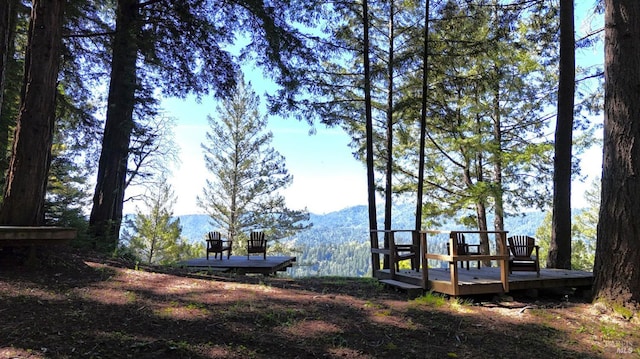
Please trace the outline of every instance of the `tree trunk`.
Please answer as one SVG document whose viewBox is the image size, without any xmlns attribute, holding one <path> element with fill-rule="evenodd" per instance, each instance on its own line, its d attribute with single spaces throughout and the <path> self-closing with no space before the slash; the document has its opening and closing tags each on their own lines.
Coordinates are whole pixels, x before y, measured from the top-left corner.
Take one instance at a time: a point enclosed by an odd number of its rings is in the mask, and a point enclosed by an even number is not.
<svg viewBox="0 0 640 359">
<path fill-rule="evenodd" d="M 10 131 L 15 125 L 16 116 L 14 116 L 10 110 L 13 106 L 10 105 L 12 101 L 6 101 L 5 95 L 7 88 L 7 74 L 11 71 L 10 66 L 14 65 L 13 54 L 15 51 L 14 39 L 18 10 L 17 12 L 18 5 L 16 0 L 3 1 L 0 5 L 0 149 L 6 153 L 10 151 Z M 9 165 L 9 158 L 6 156 L 0 156 L 0 187 L 4 190 L 6 182 L 5 180 Z"/>
<path fill-rule="evenodd" d="M 15 8 L 14 0 L 5 0 L 0 3 L 0 108 L 2 107 L 4 91 L 6 68 L 9 54 L 10 54 L 12 34 L 14 30 L 13 28 L 15 24 L 14 20 Z"/>
<path fill-rule="evenodd" d="M 486 204 L 482 201 L 476 201 L 476 211 L 478 227 L 479 231 L 488 231 Z M 487 233 L 480 233 L 479 236 L 480 241 L 479 245 L 480 253 L 486 255 L 490 254 L 489 238 Z M 483 265 L 487 267 L 491 266 L 491 260 L 484 260 Z"/>
<path fill-rule="evenodd" d="M 372 111 L 371 88 L 370 62 L 369 55 L 369 27 L 368 4 L 368 0 L 363 0 L 363 29 L 364 37 L 363 56 L 364 78 L 365 111 L 366 131 L 366 154 L 368 203 L 369 221 L 371 248 L 378 248 L 378 241 L 377 224 L 375 178 L 373 151 L 373 128 Z M 379 256 L 376 254 L 372 256 L 372 267 L 373 273 L 380 269 Z"/>
<path fill-rule="evenodd" d="M 493 107 L 494 118 L 493 133 L 495 146 L 494 161 L 494 173 L 493 193 L 495 201 L 494 220 L 494 230 L 499 231 L 504 230 L 504 212 L 503 189 L 502 177 L 503 167 L 503 159 L 502 155 L 503 151 L 502 142 L 502 123 L 500 103 L 500 86 L 498 81 L 494 92 Z M 495 70 L 498 79 L 502 77 L 500 70 L 497 66 Z"/>
<path fill-rule="evenodd" d="M 114 249 L 118 242 L 122 215 L 130 140 L 133 124 L 133 111 L 135 103 L 135 93 L 137 74 L 136 62 L 138 49 L 137 41 L 140 25 L 138 18 L 138 0 L 119 0 L 116 18 L 116 31 L 113 47 L 112 63 L 106 120 L 92 209 L 90 217 L 90 231 L 96 240 L 102 244 L 101 248 L 109 250 Z"/>
<path fill-rule="evenodd" d="M 385 191 L 384 216 L 385 220 L 384 225 L 384 230 L 389 231 L 392 227 L 392 194 L 393 164 L 393 93 L 394 89 L 393 84 L 394 48 L 394 1 L 391 0 L 389 6 L 389 13 L 388 36 L 389 41 L 387 71 L 388 81 L 387 88 L 386 131 L 386 156 Z M 390 248 L 388 231 L 385 235 L 385 248 Z M 389 268 L 388 258 L 385 257 L 383 268 Z"/>
<path fill-rule="evenodd" d="M 422 210 L 424 186 L 424 178 L 426 135 L 426 120 L 427 112 L 428 90 L 428 58 L 429 26 L 429 13 L 430 1 L 427 0 L 425 6 L 424 33 L 423 64 L 422 93 L 421 104 L 420 127 L 419 152 L 418 165 L 418 175 L 417 194 L 416 207 L 415 230 L 417 231 L 421 230 Z M 419 244 L 414 242 L 414 245 Z"/>
<path fill-rule="evenodd" d="M 51 153 L 55 116 L 55 101 L 61 49 L 62 27 L 65 0 L 47 1 L 33 0 L 28 35 L 28 42 L 25 56 L 24 91 L 14 137 L 14 141 L 5 190 L 3 206 L 0 212 L 0 223 L 15 225 L 42 225 L 44 220 L 44 203 Z"/>
<path fill-rule="evenodd" d="M 547 268 L 554 268 L 571 269 L 571 176 L 573 115 L 575 84 L 575 51 L 574 28 L 574 6 L 573 1 L 560 1 L 560 55 L 557 118 L 556 124 L 555 143 L 553 206 L 552 231 L 547 262 Z"/>
<path fill-rule="evenodd" d="M 640 148 L 637 144 L 640 140 L 640 55 L 640 3 L 636 0 L 605 0 L 605 107 L 601 204 L 597 234 L 596 255 L 594 269 L 594 294 L 598 298 L 616 302 L 640 304 L 640 175 Z"/>
</svg>

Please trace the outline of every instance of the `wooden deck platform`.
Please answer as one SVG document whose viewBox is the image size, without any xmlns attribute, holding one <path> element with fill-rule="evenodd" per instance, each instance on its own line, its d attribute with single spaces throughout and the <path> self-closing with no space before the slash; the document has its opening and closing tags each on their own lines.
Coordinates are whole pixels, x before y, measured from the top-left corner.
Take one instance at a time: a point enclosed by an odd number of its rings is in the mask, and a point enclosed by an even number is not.
<svg viewBox="0 0 640 359">
<path fill-rule="evenodd" d="M 29 246 L 38 245 L 61 244 L 68 244 L 71 240 L 76 238 L 77 234 L 77 229 L 64 227 L 30 226 L 0 226 L 0 246 Z"/>
<path fill-rule="evenodd" d="M 452 295 L 496 294 L 503 293 L 503 286 L 501 280 L 500 267 L 484 267 L 479 269 L 475 268 L 458 270 L 458 284 L 457 293 L 450 280 L 451 274 L 448 268 L 430 268 L 428 274 L 428 282 L 425 289 L 432 290 L 436 292 Z M 514 272 L 508 275 L 509 291 L 519 290 L 570 287 L 582 287 L 587 288 L 591 286 L 593 281 L 593 274 L 589 272 L 557 269 L 542 269 L 539 278 L 535 272 Z M 423 278 L 422 273 L 409 270 L 402 270 L 395 273 L 396 280 L 403 282 L 421 286 Z M 379 273 L 382 279 L 386 277 L 391 278 L 390 270 L 381 270 Z"/>
<path fill-rule="evenodd" d="M 209 261 L 205 258 L 196 258 L 184 261 L 178 264 L 189 268 L 225 272 L 236 272 L 240 274 L 247 274 L 254 273 L 266 275 L 272 275 L 279 271 L 286 271 L 287 268 L 291 267 L 296 260 L 296 257 L 284 256 L 267 256 L 265 260 L 260 256 L 251 256 L 249 260 L 246 256 L 232 256 L 228 259 L 215 259 L 210 256 Z"/>
</svg>

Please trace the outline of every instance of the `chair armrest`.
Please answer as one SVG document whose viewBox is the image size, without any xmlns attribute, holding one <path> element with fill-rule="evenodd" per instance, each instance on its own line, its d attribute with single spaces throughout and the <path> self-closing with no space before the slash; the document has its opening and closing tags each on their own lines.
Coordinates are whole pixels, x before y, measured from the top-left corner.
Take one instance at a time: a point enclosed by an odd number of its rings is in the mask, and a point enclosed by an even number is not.
<svg viewBox="0 0 640 359">
<path fill-rule="evenodd" d="M 415 250 L 415 246 L 411 244 L 397 244 L 395 245 L 396 251 L 413 251 Z"/>
</svg>

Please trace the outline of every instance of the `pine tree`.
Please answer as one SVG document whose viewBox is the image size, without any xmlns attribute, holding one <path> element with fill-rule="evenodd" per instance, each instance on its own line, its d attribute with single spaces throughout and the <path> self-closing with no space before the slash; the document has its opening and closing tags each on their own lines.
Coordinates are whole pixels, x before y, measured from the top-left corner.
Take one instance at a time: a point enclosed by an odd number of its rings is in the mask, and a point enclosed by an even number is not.
<svg viewBox="0 0 640 359">
<path fill-rule="evenodd" d="M 125 231 L 123 236 L 128 242 L 129 249 L 146 264 L 169 264 L 193 254 L 181 239 L 181 228 L 179 219 L 174 219 L 172 207 L 175 202 L 175 197 L 170 184 L 168 184 L 165 177 L 162 175 L 156 186 L 149 191 L 145 198 L 147 209 L 146 213 L 138 209 L 134 217 L 129 223 L 132 231 Z"/>
<path fill-rule="evenodd" d="M 205 210 L 220 229 L 227 232 L 229 239 L 233 240 L 235 253 L 242 253 L 248 232 L 252 230 L 263 230 L 268 238 L 283 238 L 308 227 L 309 213 L 305 210 L 292 210 L 286 207 L 284 198 L 280 191 L 290 185 L 293 179 L 285 165 L 285 158 L 270 146 L 273 136 L 271 132 L 265 132 L 268 120 L 266 116 L 260 116 L 259 99 L 250 86 L 240 81 L 232 96 L 224 101 L 217 107 L 218 119 L 208 117 L 211 131 L 206 136 L 208 143 L 202 145 L 205 152 L 206 167 L 213 176 L 206 183 L 202 196 L 198 198 L 198 205 Z"/>
</svg>

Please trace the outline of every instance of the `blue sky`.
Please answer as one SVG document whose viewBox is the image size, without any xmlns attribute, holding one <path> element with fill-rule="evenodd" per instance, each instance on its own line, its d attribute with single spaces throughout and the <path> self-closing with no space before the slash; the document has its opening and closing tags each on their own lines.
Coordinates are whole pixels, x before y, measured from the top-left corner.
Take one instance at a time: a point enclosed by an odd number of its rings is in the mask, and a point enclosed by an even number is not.
<svg viewBox="0 0 640 359">
<path fill-rule="evenodd" d="M 306 208 L 313 213 L 326 213 L 354 205 L 366 203 L 366 172 L 362 165 L 354 159 L 348 146 L 349 138 L 342 130 L 318 127 L 315 135 L 309 135 L 309 125 L 295 120 L 269 117 L 269 130 L 274 134 L 272 146 L 285 157 L 288 170 L 293 176 L 293 184 L 284 191 L 288 206 L 294 209 Z M 175 141 L 180 146 L 182 163 L 174 172 L 174 176 L 171 182 L 178 198 L 174 210 L 174 214 L 204 213 L 196 204 L 196 196 L 201 195 L 205 184 L 205 179 L 210 176 L 205 167 L 204 156 L 201 145 L 205 140 L 205 135 L 209 128 L 206 115 L 215 115 L 215 102 L 209 101 L 199 104 L 191 100 L 187 101 L 171 99 L 166 101 L 165 106 L 168 115 L 176 118 Z"/>
</svg>

